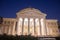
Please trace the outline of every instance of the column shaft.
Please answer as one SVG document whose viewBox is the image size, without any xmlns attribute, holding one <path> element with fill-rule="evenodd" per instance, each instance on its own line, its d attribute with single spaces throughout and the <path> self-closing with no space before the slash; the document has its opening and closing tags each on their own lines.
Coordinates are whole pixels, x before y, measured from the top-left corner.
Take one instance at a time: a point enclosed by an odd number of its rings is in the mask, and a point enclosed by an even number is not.
<svg viewBox="0 0 60 40">
<path fill-rule="evenodd" d="M 29 31 L 30 30 L 29 23 L 30 21 L 28 17 L 28 36 L 30 34 Z"/>
<path fill-rule="evenodd" d="M 22 36 L 23 34 L 24 28 L 23 30 L 24 26 L 24 19 L 23 17 L 22 26 Z"/>
<path fill-rule="evenodd" d="M 12 31 L 12 35 L 13 35 L 17 34 L 15 32 L 16 22 L 14 22 L 13 25 Z"/>
<path fill-rule="evenodd" d="M 44 20 L 42 17 L 41 22 L 41 27 L 42 35 L 46 35 L 45 25 Z"/>
<path fill-rule="evenodd" d="M 9 26 L 8 36 L 9 34 L 10 36 L 11 27 Z"/>
<path fill-rule="evenodd" d="M 40 35 L 42 35 L 41 28 L 41 24 L 40 19 L 39 19 L 40 31 Z"/>
<path fill-rule="evenodd" d="M 34 36 L 35 34 L 35 29 L 36 31 L 35 24 L 35 17 L 34 20 Z"/>
</svg>

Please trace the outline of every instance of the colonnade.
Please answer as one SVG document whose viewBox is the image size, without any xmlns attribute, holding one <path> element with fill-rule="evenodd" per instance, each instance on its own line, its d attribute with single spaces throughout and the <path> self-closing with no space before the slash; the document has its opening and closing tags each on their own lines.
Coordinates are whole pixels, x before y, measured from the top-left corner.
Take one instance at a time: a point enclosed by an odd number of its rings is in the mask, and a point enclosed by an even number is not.
<svg viewBox="0 0 60 40">
<path fill-rule="evenodd" d="M 16 34 L 15 30 L 16 26 L 16 21 L 13 22 L 15 23 L 8 25 L 10 24 L 1 24 L 0 29 L 0 34 L 4 35 L 3 34 L 11 35 L 15 35 Z"/>
<path fill-rule="evenodd" d="M 16 34 L 19 35 L 30 35 L 35 36 L 46 35 L 46 29 L 45 22 L 44 18 L 39 19 L 41 18 L 19 18 L 17 24 L 17 30 Z"/>
<path fill-rule="evenodd" d="M 4 31 L 5 31 L 4 33 L 6 33 L 6 34 L 11 35 L 11 34 L 14 35 L 17 34 L 17 35 L 32 35 L 32 36 L 43 36 L 43 35 L 46 35 L 46 31 L 48 31 L 46 30 L 46 26 L 45 26 L 45 19 L 44 18 L 20 18 L 17 20 L 17 24 L 16 24 L 16 22 L 14 22 L 13 26 L 10 26 L 8 28 L 6 26 Z M 16 27 L 16 30 L 15 30 Z M 16 25 L 18 25 L 16 26 Z"/>
</svg>

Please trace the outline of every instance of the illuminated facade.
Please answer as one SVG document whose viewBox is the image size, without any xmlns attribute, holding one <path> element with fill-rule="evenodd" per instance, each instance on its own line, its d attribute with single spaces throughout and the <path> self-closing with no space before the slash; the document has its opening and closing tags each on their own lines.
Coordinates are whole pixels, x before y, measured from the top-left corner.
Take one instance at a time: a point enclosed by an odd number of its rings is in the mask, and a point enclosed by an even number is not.
<svg viewBox="0 0 60 40">
<path fill-rule="evenodd" d="M 4 34 L 4 33 L 8 35 L 28 35 L 42 37 L 43 37 L 47 36 L 45 37 L 50 36 L 55 37 L 59 35 L 58 27 L 57 20 L 53 19 L 46 19 L 46 16 L 48 16 L 37 9 L 33 8 L 27 8 L 25 9 L 24 9 L 20 11 L 17 13 L 16 12 L 17 17 L 15 18 L 3 18 L 3 22 L 4 23 L 0 24 L 0 34 Z"/>
</svg>

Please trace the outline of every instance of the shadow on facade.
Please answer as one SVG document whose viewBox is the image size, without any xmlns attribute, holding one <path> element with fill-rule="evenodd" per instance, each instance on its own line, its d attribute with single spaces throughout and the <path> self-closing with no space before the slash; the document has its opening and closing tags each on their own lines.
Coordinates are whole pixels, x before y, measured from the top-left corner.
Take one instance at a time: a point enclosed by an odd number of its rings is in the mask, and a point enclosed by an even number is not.
<svg viewBox="0 0 60 40">
<path fill-rule="evenodd" d="M 0 16 L 0 23 L 1 25 L 3 21 L 3 17 Z"/>
<path fill-rule="evenodd" d="M 24 35 L 19 36 L 15 35 L 17 36 L 8 35 L 4 34 L 5 35 L 0 35 L 0 40 L 53 40 L 51 39 L 45 39 L 49 37 L 44 38 L 46 37 L 34 37 L 30 35 L 26 36 L 28 35 L 22 36 Z M 53 39 L 55 40 L 60 40 L 59 36 L 58 38 L 57 36 L 56 39 Z M 52 38 L 51 36 L 50 38 Z"/>
<path fill-rule="evenodd" d="M 27 37 L 27 35 L 23 36 L 24 35 L 18 36 L 17 35 L 15 36 L 9 35 L 9 36 L 5 34 L 4 35 L 0 35 L 0 40 L 39 40 L 37 39 L 39 38 L 28 35 Z"/>
</svg>

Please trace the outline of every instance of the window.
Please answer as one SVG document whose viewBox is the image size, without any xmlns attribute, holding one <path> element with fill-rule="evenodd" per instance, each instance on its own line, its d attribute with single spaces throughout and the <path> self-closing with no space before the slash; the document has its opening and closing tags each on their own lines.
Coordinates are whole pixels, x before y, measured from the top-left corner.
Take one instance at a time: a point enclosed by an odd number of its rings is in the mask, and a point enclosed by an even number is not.
<svg viewBox="0 0 60 40">
<path fill-rule="evenodd" d="M 15 23 L 13 22 L 12 20 L 11 24 Z"/>
<path fill-rule="evenodd" d="M 3 24 L 8 24 L 6 25 L 10 24 L 10 21 L 4 21 Z"/>
<path fill-rule="evenodd" d="M 4 21 L 4 24 L 6 24 L 6 21 Z"/>
<path fill-rule="evenodd" d="M 10 21 L 7 21 L 7 24 L 10 24 Z"/>
</svg>

